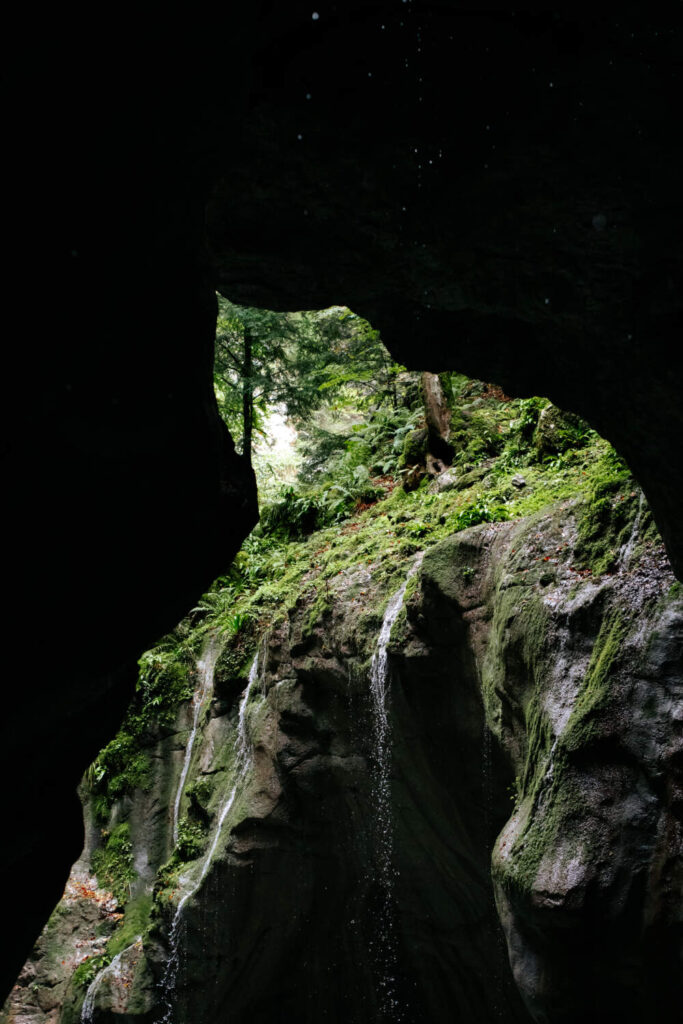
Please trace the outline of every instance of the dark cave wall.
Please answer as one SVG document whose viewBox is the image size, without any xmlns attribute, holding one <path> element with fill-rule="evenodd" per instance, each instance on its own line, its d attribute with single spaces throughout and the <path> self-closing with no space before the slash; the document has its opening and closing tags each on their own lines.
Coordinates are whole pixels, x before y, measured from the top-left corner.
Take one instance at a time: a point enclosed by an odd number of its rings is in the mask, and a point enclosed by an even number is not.
<svg viewBox="0 0 683 1024">
<path fill-rule="evenodd" d="M 319 3 L 316 23 L 309 5 L 246 4 L 218 23 L 118 17 L 97 37 L 76 12 L 9 23 L 8 220 L 7 335 L 3 478 L 6 486 L 5 585 L 12 607 L 7 626 L 3 768 L 12 781 L 6 815 L 15 825 L 1 855 L 6 878 L 31 863 L 38 879 L 30 896 L 9 893 L 15 955 L 3 964 L 9 986 L 59 891 L 80 841 L 66 795 L 115 722 L 131 690 L 129 666 L 142 648 L 174 623 L 228 561 L 255 520 L 253 485 L 218 420 L 209 380 L 215 284 L 234 300 L 285 309 L 344 303 L 370 318 L 396 356 L 422 369 L 455 368 L 521 393 L 542 393 L 585 416 L 625 454 L 645 490 L 679 575 L 682 567 L 679 344 L 680 296 L 678 141 L 669 116 L 680 67 L 679 14 L 658 28 L 634 5 L 609 18 L 480 11 L 463 15 L 453 3 L 378 3 Z"/>
<path fill-rule="evenodd" d="M 677 366 L 681 318 L 679 144 L 670 130 L 669 97 L 680 72 L 679 23 L 654 24 L 633 7 L 603 18 L 563 17 L 556 13 L 457 11 L 453 4 L 372 5 L 351 13 L 326 4 L 315 27 L 296 26 L 268 53 L 260 89 L 253 91 L 244 137 L 209 206 L 209 234 L 220 288 L 235 301 L 281 308 L 345 303 L 374 324 L 395 357 L 415 369 L 452 369 L 501 384 L 509 394 L 547 394 L 558 406 L 579 412 L 620 450 L 643 485 L 679 574 L 683 542 L 676 504 L 683 487 L 681 377 Z"/>
</svg>

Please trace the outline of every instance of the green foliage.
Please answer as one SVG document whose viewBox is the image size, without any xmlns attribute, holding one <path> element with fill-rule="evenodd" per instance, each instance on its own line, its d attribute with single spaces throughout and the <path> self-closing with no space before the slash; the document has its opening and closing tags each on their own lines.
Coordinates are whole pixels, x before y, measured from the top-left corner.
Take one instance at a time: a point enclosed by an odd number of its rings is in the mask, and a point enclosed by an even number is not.
<svg viewBox="0 0 683 1024">
<path fill-rule="evenodd" d="M 535 432 L 540 414 L 549 403 L 547 399 L 533 397 L 507 403 L 498 409 L 496 431 L 503 434 L 503 445 L 493 471 L 498 475 L 502 475 L 509 470 L 523 467 L 539 461 L 539 456 L 533 442 Z"/>
<path fill-rule="evenodd" d="M 190 667 L 185 660 L 176 660 L 157 667 L 145 665 L 139 676 L 137 710 L 129 718 L 128 723 L 134 735 L 140 735 L 152 725 L 170 725 L 174 722 L 179 704 L 191 698 L 193 691 L 193 683 L 190 673 Z M 176 658 L 185 657 L 176 652 Z M 141 662 L 149 655 L 143 655 Z"/>
<path fill-rule="evenodd" d="M 541 411 L 548 405 L 547 399 L 535 397 L 531 397 L 526 399 L 522 399 L 516 404 L 517 408 L 517 416 L 511 425 L 520 437 L 524 439 L 527 443 L 531 442 L 538 422 Z"/>
<path fill-rule="evenodd" d="M 455 532 L 483 523 L 504 521 L 510 519 L 510 514 L 506 508 L 501 505 L 494 504 L 490 498 L 484 496 L 479 498 L 470 505 L 457 512 L 451 517 L 449 524 Z"/>
<path fill-rule="evenodd" d="M 152 764 L 147 748 L 155 741 L 159 728 L 171 726 L 175 720 L 179 705 L 193 696 L 193 682 L 191 676 L 192 653 L 190 647 L 175 634 L 170 634 L 151 650 L 144 653 L 139 661 L 140 671 L 134 700 L 128 710 L 121 729 L 87 769 L 84 780 L 90 799 L 94 820 L 100 824 L 105 824 L 115 800 L 138 789 L 148 790 L 152 781 Z"/>
<path fill-rule="evenodd" d="M 307 494 L 298 491 L 293 487 L 282 488 L 279 500 L 273 502 L 264 509 L 261 516 L 260 528 L 262 532 L 284 540 L 304 537 L 325 525 L 325 507 L 319 495 L 311 493 Z"/>
<path fill-rule="evenodd" d="M 226 631 L 234 635 L 239 633 L 245 631 L 252 619 L 251 615 L 246 612 L 238 612 L 228 616 L 222 631 Z"/>
<path fill-rule="evenodd" d="M 71 981 L 73 986 L 79 989 L 87 989 L 100 971 L 110 964 L 113 957 L 108 952 L 98 956 L 90 957 L 79 965 L 73 973 Z"/>
<path fill-rule="evenodd" d="M 454 411 L 451 441 L 456 451 L 454 463 L 464 472 L 475 467 L 485 460 L 490 459 L 500 454 L 507 440 L 507 433 L 510 429 L 511 410 L 509 403 L 494 400 L 486 401 L 480 397 L 475 403 L 460 406 Z"/>
<path fill-rule="evenodd" d="M 189 801 L 191 816 L 194 820 L 204 821 L 208 821 L 209 815 L 208 809 L 210 800 L 214 790 L 214 783 L 211 779 L 204 776 L 200 776 L 189 785 L 186 790 L 186 794 Z"/>
<path fill-rule="evenodd" d="M 193 820 L 189 817 L 183 817 L 178 824 L 178 840 L 175 848 L 181 860 L 186 861 L 196 859 L 203 851 L 206 841 L 206 825 L 202 822 Z"/>
<path fill-rule="evenodd" d="M 87 776 L 91 791 L 95 796 L 100 798 L 94 805 L 97 818 L 100 822 L 106 821 L 110 806 L 117 798 L 138 788 L 145 790 L 151 785 L 151 763 L 148 753 L 140 747 L 138 738 L 122 729 L 106 747 L 101 751 L 93 765 L 88 769 Z"/>
<path fill-rule="evenodd" d="M 395 379 L 403 368 L 394 363 L 380 342 L 379 335 L 368 323 L 341 306 L 314 312 L 282 313 L 236 306 L 220 296 L 216 336 L 214 382 L 220 409 L 231 431 L 242 440 L 242 451 L 251 457 L 251 436 L 254 431 L 262 433 L 268 409 L 284 408 L 289 418 L 301 422 L 323 404 L 334 404 L 350 391 L 359 399 L 367 401 L 373 394 L 396 393 Z"/>
<path fill-rule="evenodd" d="M 348 435 L 332 435 L 325 431 L 310 427 L 304 437 L 308 446 L 302 469 L 304 479 L 317 479 L 317 483 L 297 487 L 289 486 L 282 489 L 278 498 L 264 507 L 257 533 L 284 541 L 300 539 L 330 525 L 344 521 L 364 506 L 370 505 L 384 497 L 386 484 L 381 483 L 389 473 L 397 473 L 405 434 L 412 429 L 416 412 L 402 408 L 384 407 L 373 411 L 367 423 L 354 425 Z M 322 466 L 323 452 L 325 460 L 324 471 Z"/>
<path fill-rule="evenodd" d="M 401 463 L 406 436 L 412 432 L 422 413 L 421 408 L 387 404 L 371 410 L 364 422 L 352 422 L 346 431 L 332 432 L 311 422 L 299 433 L 303 450 L 301 481 L 309 484 L 327 481 L 351 489 L 375 475 L 395 474 Z M 361 466 L 366 472 L 362 478 L 356 472 Z"/>
<path fill-rule="evenodd" d="M 130 893 L 130 883 L 136 877 L 133 865 L 133 850 L 130 834 L 130 825 L 124 821 L 109 832 L 104 832 L 105 845 L 94 851 L 91 860 L 92 871 L 97 875 L 99 886 L 111 891 L 119 903 L 125 903 Z"/>
<path fill-rule="evenodd" d="M 158 915 L 159 912 L 163 913 L 177 891 L 179 883 L 179 873 L 182 863 L 178 857 L 176 850 L 168 861 L 158 869 L 152 895 L 152 916 Z"/>
</svg>

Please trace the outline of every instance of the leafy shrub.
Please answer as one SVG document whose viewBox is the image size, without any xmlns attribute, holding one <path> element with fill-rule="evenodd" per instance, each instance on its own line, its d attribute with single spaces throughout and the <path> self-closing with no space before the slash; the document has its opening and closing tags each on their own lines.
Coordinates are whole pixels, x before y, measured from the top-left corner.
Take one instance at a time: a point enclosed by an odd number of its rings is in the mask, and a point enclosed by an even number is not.
<svg viewBox="0 0 683 1024">
<path fill-rule="evenodd" d="M 492 504 L 485 496 L 478 499 L 472 504 L 454 514 L 449 520 L 449 524 L 455 532 L 483 523 L 504 521 L 510 518 L 509 512 L 502 506 Z"/>
<path fill-rule="evenodd" d="M 282 489 L 280 498 L 267 506 L 261 513 L 261 532 L 285 539 L 300 538 L 311 533 L 321 526 L 321 509 L 318 496 L 314 494 L 306 494 L 296 490 L 291 485 Z"/>
<path fill-rule="evenodd" d="M 115 799 L 137 788 L 147 790 L 151 783 L 151 764 L 149 756 L 146 751 L 140 748 L 139 740 L 122 728 L 100 753 L 87 774 L 91 790 L 95 795 L 106 796 L 108 808 Z"/>
<path fill-rule="evenodd" d="M 115 827 L 110 833 L 103 833 L 106 839 L 105 845 L 94 851 L 91 860 L 92 871 L 97 875 L 99 885 L 111 891 L 119 903 L 125 903 L 129 895 L 131 882 L 135 876 L 133 865 L 133 850 L 130 834 L 130 825 L 124 822 Z"/>
<path fill-rule="evenodd" d="M 196 859 L 201 853 L 204 847 L 206 839 L 206 830 L 203 823 L 185 817 L 178 823 L 178 839 L 176 849 L 181 860 L 186 861 Z"/>
<path fill-rule="evenodd" d="M 78 988 L 88 988 L 99 972 L 111 963 L 112 957 L 106 953 L 96 956 L 90 957 L 79 965 L 75 970 L 72 976 L 72 984 Z"/>
</svg>

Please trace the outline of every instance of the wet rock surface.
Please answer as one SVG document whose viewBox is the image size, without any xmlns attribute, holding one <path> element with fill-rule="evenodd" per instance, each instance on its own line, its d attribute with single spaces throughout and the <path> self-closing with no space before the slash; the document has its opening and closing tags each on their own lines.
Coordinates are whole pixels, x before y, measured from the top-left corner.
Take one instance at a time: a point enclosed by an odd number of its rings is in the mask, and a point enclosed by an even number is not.
<svg viewBox="0 0 683 1024">
<path fill-rule="evenodd" d="M 7 811 L 13 834 L 0 860 L 6 878 L 28 871 L 35 879 L 31 893 L 6 893 L 15 951 L 2 963 L 7 990 L 57 897 L 81 843 L 74 790 L 82 772 L 119 720 L 134 685 L 125 666 L 185 613 L 211 578 L 223 570 L 255 518 L 252 485 L 219 424 L 210 391 L 215 284 L 237 302 L 293 309 L 343 302 L 370 319 L 396 357 L 421 369 L 452 368 L 500 383 L 517 394 L 543 394 L 585 418 L 616 445 L 643 484 L 679 575 L 682 566 L 680 348 L 680 141 L 669 120 L 680 48 L 680 18 L 655 27 L 647 12 L 630 4 L 613 16 L 458 11 L 450 4 L 321 4 L 315 20 L 308 3 L 241 5 L 221 27 L 138 16 L 135 33 L 123 22 L 85 49 L 78 14 L 19 24 L 8 68 L 14 106 L 8 127 L 9 277 L 3 479 L 7 489 L 5 583 L 12 607 L 7 679 L 24 679 L 24 654 L 38 642 L 48 667 L 5 693 L 4 776 L 15 778 Z M 38 580 L 50 585 L 49 611 L 31 617 Z M 107 582 L 91 602 L 93 578 Z M 34 734 L 23 744 L 29 717 Z"/>
<path fill-rule="evenodd" d="M 516 522 L 487 524 L 464 531 L 430 548 L 396 609 L 387 651 L 388 760 L 382 765 L 370 662 L 400 574 L 389 579 L 367 566 L 330 582 L 330 599 L 315 618 L 304 600 L 264 636 L 249 675 L 235 676 L 228 660 L 216 661 L 213 700 L 202 713 L 183 809 L 202 786 L 208 826 L 202 851 L 166 870 L 173 802 L 191 715 L 184 709 L 180 733 L 167 736 L 155 786 L 128 810 L 136 862 L 150 867 L 135 884 L 138 896 L 154 887 L 154 911 L 123 982 L 103 982 L 94 1002 L 94 1021 L 156 1019 L 162 1014 L 175 911 L 186 893 L 169 1019 L 197 1024 L 231 1021 L 373 1022 L 382 1019 L 428 1024 L 453 1020 L 565 1023 L 611 1017 L 637 1024 L 655 1007 L 657 1020 L 673 1024 L 680 1008 L 681 804 L 681 688 L 682 600 L 661 545 L 646 542 L 628 568 L 595 578 L 574 567 L 576 532 L 570 504 Z M 8 1004 L 7 1022 L 67 1024 L 82 1003 L 85 990 L 72 988 L 48 1006 L 24 998 L 29 977 L 48 992 L 38 961 Z M 79 937 L 85 926 L 64 901 L 57 911 Z"/>
<path fill-rule="evenodd" d="M 602 1019 L 676 1021 L 680 1007 L 681 904 L 683 852 L 680 804 L 682 740 L 678 721 L 683 697 L 683 607 L 659 551 L 648 550 L 636 569 L 593 580 L 578 579 L 572 565 L 572 525 L 561 518 L 540 517 L 528 523 L 482 528 L 452 542 L 427 554 L 423 571 L 424 608 L 440 607 L 445 596 L 459 608 L 481 681 L 488 724 L 511 759 L 515 778 L 513 813 L 495 843 L 492 863 L 498 909 L 505 929 L 514 977 L 534 1020 L 551 1022 Z M 476 570 L 465 583 L 461 567 Z"/>
</svg>

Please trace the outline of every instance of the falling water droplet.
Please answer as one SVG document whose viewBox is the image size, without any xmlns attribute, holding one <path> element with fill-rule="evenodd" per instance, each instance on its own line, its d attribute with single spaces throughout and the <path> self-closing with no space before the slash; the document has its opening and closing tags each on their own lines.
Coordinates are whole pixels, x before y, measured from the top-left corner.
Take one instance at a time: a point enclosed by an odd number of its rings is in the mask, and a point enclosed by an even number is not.
<svg viewBox="0 0 683 1024">
<path fill-rule="evenodd" d="M 376 943 L 371 941 L 378 978 L 382 1019 L 395 1020 L 394 1012 L 398 1005 L 394 986 L 398 954 L 394 932 L 394 885 L 398 874 L 393 859 L 393 823 L 391 799 L 391 728 L 388 711 L 388 691 L 390 676 L 387 650 L 393 626 L 402 608 L 408 583 L 421 566 L 423 554 L 419 552 L 403 584 L 388 602 L 370 669 L 370 694 L 372 702 L 375 760 L 373 793 L 375 829 L 374 841 L 377 860 L 377 880 L 383 892 L 383 905 L 376 923 Z"/>
</svg>

